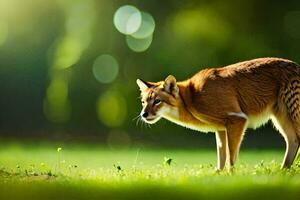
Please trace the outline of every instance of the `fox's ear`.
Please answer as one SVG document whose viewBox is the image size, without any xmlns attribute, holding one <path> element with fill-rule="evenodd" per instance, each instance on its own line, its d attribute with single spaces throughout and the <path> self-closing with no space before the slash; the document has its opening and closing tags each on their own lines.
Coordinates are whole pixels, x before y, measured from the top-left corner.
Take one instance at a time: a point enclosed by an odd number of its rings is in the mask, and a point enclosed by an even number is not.
<svg viewBox="0 0 300 200">
<path fill-rule="evenodd" d="M 179 89 L 177 85 L 175 77 L 173 75 L 169 75 L 165 80 L 164 84 L 163 86 L 165 91 L 173 95 L 173 96 L 177 96 L 179 92 Z"/>
<path fill-rule="evenodd" d="M 137 79 L 136 82 L 140 89 L 141 92 L 142 90 L 142 92 L 149 88 L 148 84 L 146 84 L 148 83 L 140 79 Z"/>
</svg>

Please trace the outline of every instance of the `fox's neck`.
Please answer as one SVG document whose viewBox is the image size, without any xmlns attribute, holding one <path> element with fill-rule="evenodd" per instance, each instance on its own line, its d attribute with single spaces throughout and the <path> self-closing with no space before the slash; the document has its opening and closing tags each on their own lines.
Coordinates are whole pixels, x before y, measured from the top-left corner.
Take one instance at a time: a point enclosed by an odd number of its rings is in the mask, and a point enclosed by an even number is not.
<svg viewBox="0 0 300 200">
<path fill-rule="evenodd" d="M 178 83 L 180 99 L 179 104 L 178 106 L 170 108 L 166 108 L 169 110 L 165 110 L 165 111 L 162 117 L 172 122 L 187 128 L 203 132 L 214 132 L 218 129 L 217 128 L 206 123 L 201 120 L 197 119 L 189 110 L 186 103 L 187 102 L 187 98 L 189 98 L 189 84 L 186 80 L 185 82 L 180 82 Z"/>
<path fill-rule="evenodd" d="M 188 109 L 186 104 L 186 100 L 188 93 L 189 85 L 189 81 L 184 81 L 182 82 L 178 82 L 177 85 L 179 89 L 179 94 L 180 98 L 179 105 L 175 107 L 168 109 L 165 113 L 163 117 L 169 120 L 170 121 L 177 123 L 184 123 L 195 124 L 199 124 L 199 120 L 194 117 Z"/>
</svg>

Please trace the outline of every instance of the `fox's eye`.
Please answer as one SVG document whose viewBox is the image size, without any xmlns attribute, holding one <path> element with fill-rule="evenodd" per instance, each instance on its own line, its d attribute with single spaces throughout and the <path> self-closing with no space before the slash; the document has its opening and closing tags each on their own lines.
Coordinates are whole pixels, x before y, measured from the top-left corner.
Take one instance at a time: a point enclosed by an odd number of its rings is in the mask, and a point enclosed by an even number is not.
<svg viewBox="0 0 300 200">
<path fill-rule="evenodd" d="M 144 102 L 146 101 L 142 101 L 142 104 L 146 103 Z"/>
<path fill-rule="evenodd" d="M 159 99 L 155 99 L 154 101 L 154 105 L 158 104 L 162 101 Z"/>
</svg>

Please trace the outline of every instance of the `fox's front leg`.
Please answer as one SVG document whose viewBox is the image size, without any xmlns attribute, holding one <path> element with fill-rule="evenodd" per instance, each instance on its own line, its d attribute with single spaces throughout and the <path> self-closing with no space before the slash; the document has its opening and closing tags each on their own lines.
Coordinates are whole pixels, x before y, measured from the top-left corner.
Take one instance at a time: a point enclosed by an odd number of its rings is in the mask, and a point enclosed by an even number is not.
<svg viewBox="0 0 300 200">
<path fill-rule="evenodd" d="M 227 143 L 227 138 L 226 131 L 218 131 L 215 133 L 216 137 L 217 153 L 217 169 L 220 170 L 224 169 L 226 163 L 226 159 Z"/>
<path fill-rule="evenodd" d="M 226 126 L 227 139 L 228 144 L 229 156 L 230 166 L 233 166 L 237 158 L 239 152 L 240 146 L 241 143 L 243 138 L 244 132 L 246 128 L 247 120 L 245 117 L 233 116 L 232 117 L 228 119 L 228 122 Z"/>
</svg>

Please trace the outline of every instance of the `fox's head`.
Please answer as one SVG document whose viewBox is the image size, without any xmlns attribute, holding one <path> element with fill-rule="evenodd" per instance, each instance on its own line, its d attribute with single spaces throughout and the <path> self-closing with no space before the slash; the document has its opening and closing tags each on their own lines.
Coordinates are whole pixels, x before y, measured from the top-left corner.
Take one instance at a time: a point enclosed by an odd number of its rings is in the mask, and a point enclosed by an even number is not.
<svg viewBox="0 0 300 200">
<path fill-rule="evenodd" d="M 151 124 L 156 123 L 159 119 L 177 111 L 177 108 L 180 97 L 179 93 L 179 89 L 177 85 L 175 77 L 170 74 L 164 81 L 156 82 L 146 82 L 139 79 L 138 78 L 136 82 L 140 89 L 141 93 L 141 99 L 143 108 L 140 114 L 141 118 L 146 122 Z"/>
</svg>

